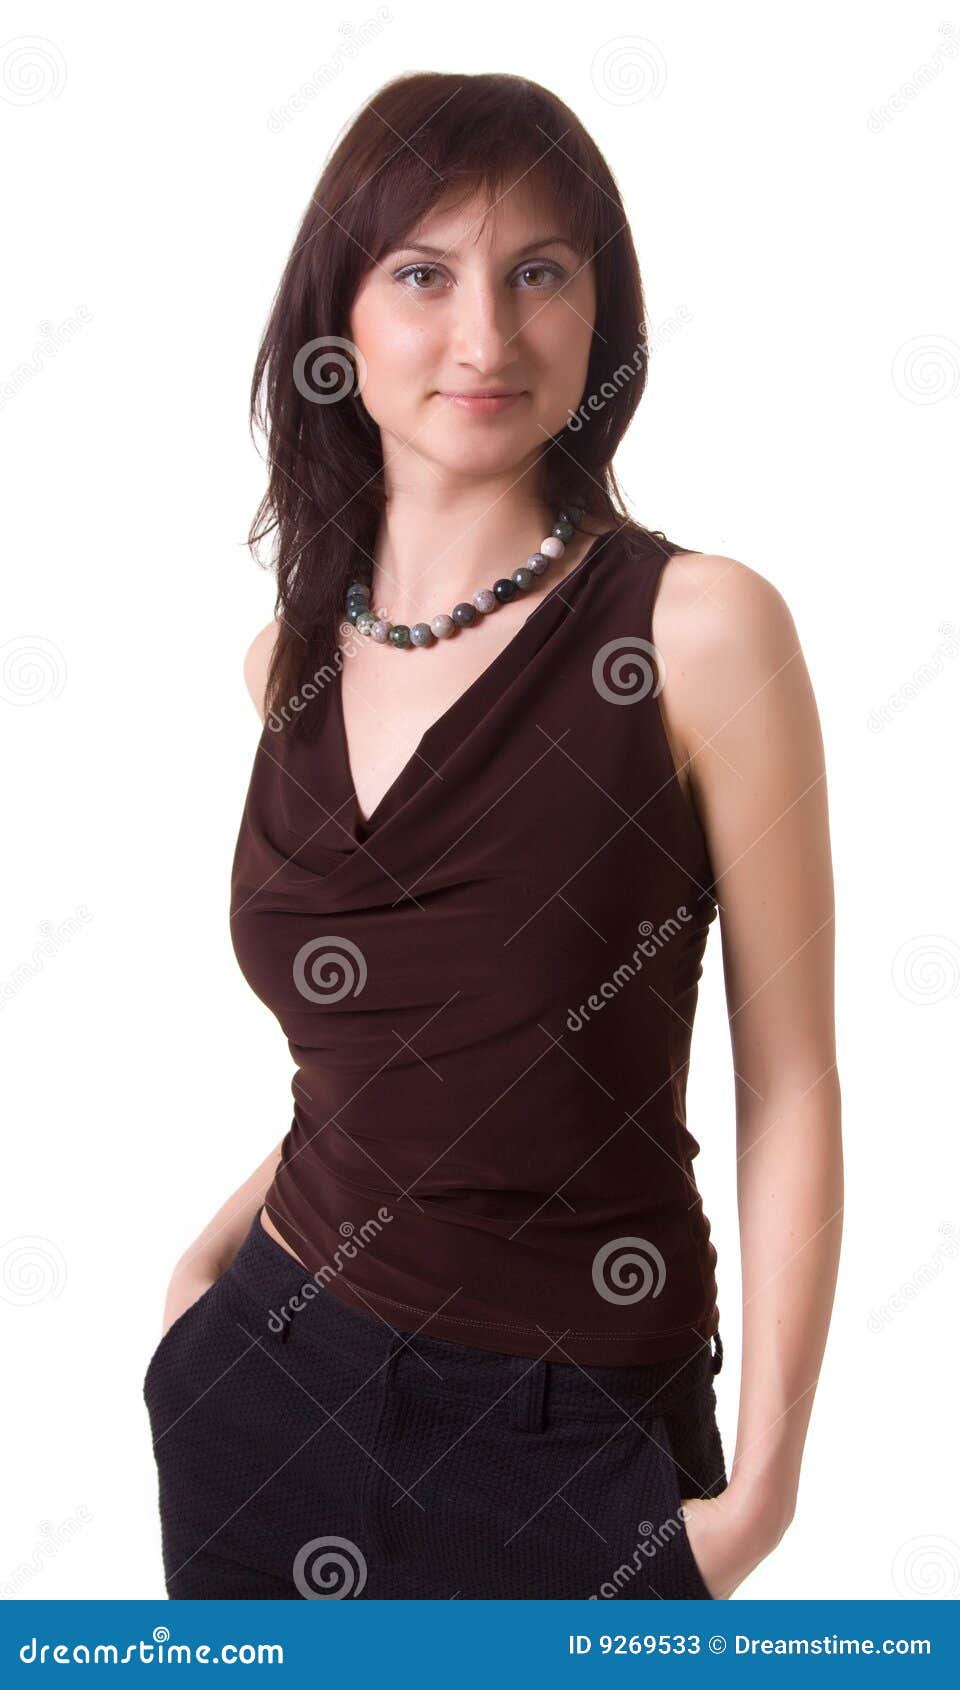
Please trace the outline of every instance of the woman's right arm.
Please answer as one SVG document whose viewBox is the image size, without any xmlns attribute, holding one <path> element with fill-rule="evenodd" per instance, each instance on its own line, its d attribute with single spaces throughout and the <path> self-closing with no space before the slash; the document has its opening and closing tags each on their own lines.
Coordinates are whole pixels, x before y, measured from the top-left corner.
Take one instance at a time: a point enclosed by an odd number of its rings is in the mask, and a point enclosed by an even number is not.
<svg viewBox="0 0 960 1690">
<path fill-rule="evenodd" d="M 164 1317 L 164 1332 L 228 1267 L 237 1253 L 272 1181 L 280 1156 L 282 1139 L 244 1184 L 234 1192 L 176 1264 L 168 1289 Z M 270 659 L 280 625 L 275 619 L 260 631 L 246 653 L 243 666 L 244 678 L 260 718 L 264 720 L 264 694 Z"/>
<path fill-rule="evenodd" d="M 245 1182 L 235 1190 L 177 1262 L 168 1288 L 164 1317 L 163 1332 L 224 1273 L 238 1252 L 254 1220 L 258 1215 L 280 1159 L 282 1138 Z"/>
</svg>

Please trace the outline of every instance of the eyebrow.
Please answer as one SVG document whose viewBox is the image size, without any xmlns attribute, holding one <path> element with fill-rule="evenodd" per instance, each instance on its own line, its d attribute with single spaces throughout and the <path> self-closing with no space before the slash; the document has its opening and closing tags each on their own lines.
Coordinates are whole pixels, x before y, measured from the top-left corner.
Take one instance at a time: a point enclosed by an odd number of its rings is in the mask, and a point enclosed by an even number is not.
<svg viewBox="0 0 960 1690">
<path fill-rule="evenodd" d="M 534 236 L 511 256 L 514 261 L 534 249 L 554 245 L 563 245 L 576 254 L 577 249 L 563 236 L 556 234 Z M 392 248 L 393 251 L 419 251 L 433 257 L 458 257 L 457 249 L 441 248 L 416 242 L 401 242 Z"/>
</svg>

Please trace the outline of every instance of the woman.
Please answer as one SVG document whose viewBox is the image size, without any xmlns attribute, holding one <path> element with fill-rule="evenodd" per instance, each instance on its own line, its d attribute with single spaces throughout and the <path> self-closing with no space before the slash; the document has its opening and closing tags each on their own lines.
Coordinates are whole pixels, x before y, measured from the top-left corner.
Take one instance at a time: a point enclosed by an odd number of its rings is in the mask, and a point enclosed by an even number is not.
<svg viewBox="0 0 960 1690">
<path fill-rule="evenodd" d="M 241 968 L 282 1026 L 297 1064 L 291 1129 L 191 1246 L 172 1277 L 165 1332 L 144 1380 L 158 1463 L 166 1586 L 171 1597 L 502 1597 L 727 1598 L 789 1525 L 835 1286 L 842 1202 L 840 1105 L 833 1032 L 833 903 L 824 770 L 816 708 L 789 609 L 769 582 L 733 559 L 687 551 L 627 515 L 610 466 L 646 378 L 645 309 L 636 259 L 614 178 L 572 111 L 519 77 L 416 74 L 390 82 L 355 120 L 328 163 L 299 230 L 259 352 L 251 412 L 268 437 L 270 483 L 250 541 L 277 529 L 278 616 L 251 645 L 245 675 L 264 722 L 236 846 L 230 928 Z M 737 1445 L 727 1478 L 712 1381 L 722 1362 L 711 1231 L 698 1194 L 684 1104 L 690 1038 L 707 929 L 719 908 L 736 1080 L 744 1352 Z"/>
</svg>

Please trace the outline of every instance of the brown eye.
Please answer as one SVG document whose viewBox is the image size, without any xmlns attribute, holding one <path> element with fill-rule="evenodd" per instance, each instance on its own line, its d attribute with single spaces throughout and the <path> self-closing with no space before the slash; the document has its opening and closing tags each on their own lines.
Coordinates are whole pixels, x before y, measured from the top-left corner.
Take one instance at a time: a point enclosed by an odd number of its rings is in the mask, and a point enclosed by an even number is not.
<svg viewBox="0 0 960 1690">
<path fill-rule="evenodd" d="M 395 278 L 398 282 L 405 283 L 407 279 L 427 275 L 437 274 L 436 266 L 425 264 L 410 266 L 396 273 Z M 420 287 L 418 284 L 414 286 L 413 291 L 429 291 L 429 289 Z"/>
<path fill-rule="evenodd" d="M 525 265 L 518 274 L 525 277 L 532 275 L 546 277 L 548 283 L 561 278 L 562 273 L 556 266 L 545 264 Z M 522 291 L 534 291 L 525 289 Z"/>
</svg>

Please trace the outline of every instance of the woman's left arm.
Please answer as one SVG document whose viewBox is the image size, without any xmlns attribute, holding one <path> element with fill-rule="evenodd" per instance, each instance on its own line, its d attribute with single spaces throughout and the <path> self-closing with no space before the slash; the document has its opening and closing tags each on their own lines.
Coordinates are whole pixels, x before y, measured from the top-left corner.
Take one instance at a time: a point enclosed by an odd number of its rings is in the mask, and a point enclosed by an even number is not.
<svg viewBox="0 0 960 1690">
<path fill-rule="evenodd" d="M 802 1454 L 832 1311 L 840 1251 L 844 1195 L 840 1096 L 834 1028 L 834 899 L 823 747 L 816 703 L 791 613 L 775 587 L 734 559 L 692 554 L 671 561 L 659 596 L 654 635 L 667 674 L 661 701 L 675 751 L 688 760 L 691 794 L 702 821 L 715 873 L 735 1082 L 742 1279 L 742 1363 L 737 1442 L 727 1490 L 718 1499 L 691 1501 L 686 1512 L 690 1541 L 710 1590 L 725 1597 L 780 1540 L 794 1514 Z"/>
</svg>

